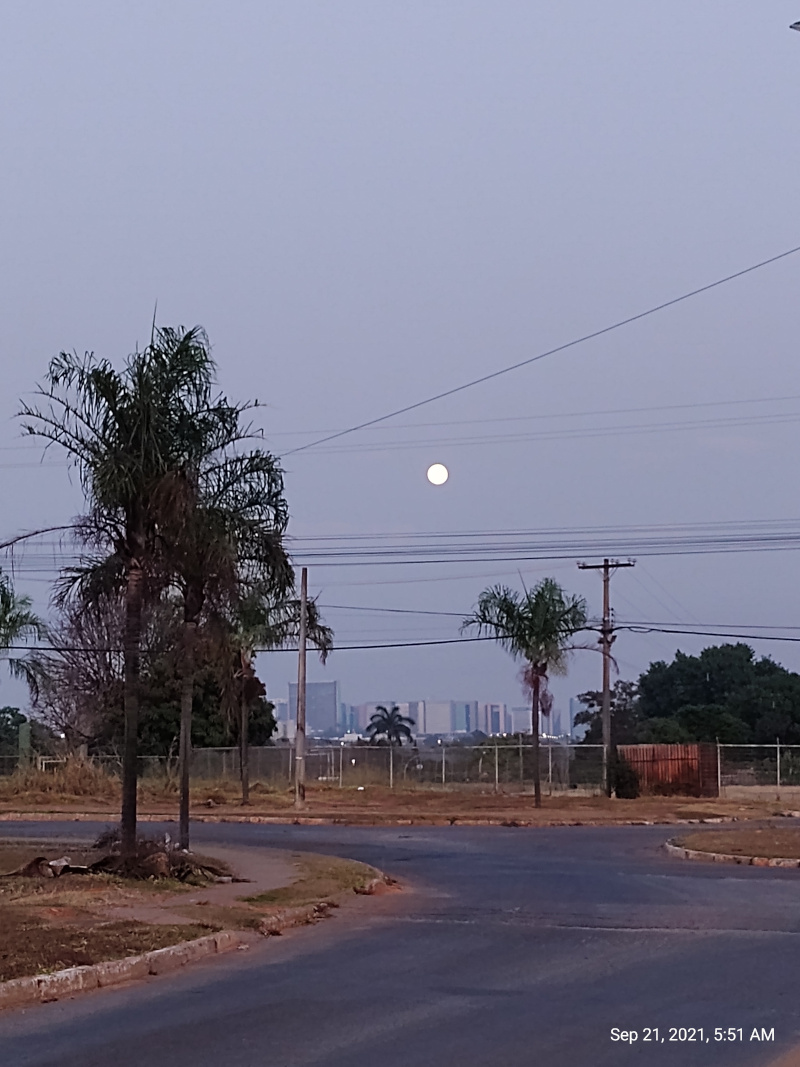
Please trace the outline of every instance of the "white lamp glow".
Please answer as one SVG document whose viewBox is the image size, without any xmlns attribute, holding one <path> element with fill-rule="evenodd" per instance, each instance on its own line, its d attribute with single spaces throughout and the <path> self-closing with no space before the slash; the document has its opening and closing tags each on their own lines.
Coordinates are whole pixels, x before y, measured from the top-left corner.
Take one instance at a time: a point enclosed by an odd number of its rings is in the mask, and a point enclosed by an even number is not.
<svg viewBox="0 0 800 1067">
<path fill-rule="evenodd" d="M 449 473 L 446 467 L 440 463 L 434 463 L 427 469 L 427 478 L 430 483 L 434 485 L 443 485 L 448 479 Z"/>
</svg>

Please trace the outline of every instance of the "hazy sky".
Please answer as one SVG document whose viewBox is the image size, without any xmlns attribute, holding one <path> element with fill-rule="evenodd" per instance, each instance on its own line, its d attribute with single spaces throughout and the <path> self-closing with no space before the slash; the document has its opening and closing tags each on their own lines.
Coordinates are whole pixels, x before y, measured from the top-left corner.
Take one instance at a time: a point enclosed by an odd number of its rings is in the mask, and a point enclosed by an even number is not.
<svg viewBox="0 0 800 1067">
<path fill-rule="evenodd" d="M 800 244 L 800 34 L 788 31 L 800 3 L 678 0 L 659 5 L 633 0 L 405 0 L 401 3 L 284 0 L 53 4 L 6 2 L 0 22 L 2 109 L 2 414 L 3 534 L 67 520 L 81 508 L 81 493 L 55 455 L 38 467 L 38 451 L 21 443 L 13 414 L 58 349 L 93 350 L 116 361 L 147 338 L 156 300 L 161 324 L 204 324 L 212 339 L 225 391 L 267 404 L 260 419 L 276 452 L 380 414 L 519 360 Z M 295 535 L 490 530 L 799 517 L 797 461 L 800 400 L 599 415 L 612 410 L 800 396 L 797 320 L 799 255 L 680 306 L 427 408 L 377 429 L 285 459 Z M 614 603 L 620 618 L 770 625 L 796 624 L 799 556 L 784 552 L 651 558 L 614 579 Z M 520 702 L 515 666 L 493 646 L 336 653 L 318 677 L 339 678 L 345 700 L 452 698 Z M 454 564 L 424 567 L 314 567 L 310 584 L 322 603 L 466 612 L 489 581 L 521 582 L 513 564 Z M 457 619 L 356 613 L 325 611 L 343 642 L 455 637 Z M 616 647 L 623 676 L 633 677 L 653 659 L 703 647 L 702 639 L 622 635 Z M 600 610 L 600 578 L 563 562 L 522 565 L 526 582 L 549 573 Z M 556 690 L 558 700 L 600 683 L 600 657 L 584 651 Z M 741 417 L 749 422 L 576 437 L 574 430 Z M 273 695 L 281 697 L 296 668 L 290 655 L 276 655 L 259 665 Z M 46 611 L 49 574 L 27 567 L 18 581 Z M 763 643 L 757 648 L 800 670 L 800 646 Z M 424 469 L 435 460 L 449 464 L 451 480 L 439 490 L 427 485 Z M 471 440 L 519 431 L 516 441 Z"/>
</svg>

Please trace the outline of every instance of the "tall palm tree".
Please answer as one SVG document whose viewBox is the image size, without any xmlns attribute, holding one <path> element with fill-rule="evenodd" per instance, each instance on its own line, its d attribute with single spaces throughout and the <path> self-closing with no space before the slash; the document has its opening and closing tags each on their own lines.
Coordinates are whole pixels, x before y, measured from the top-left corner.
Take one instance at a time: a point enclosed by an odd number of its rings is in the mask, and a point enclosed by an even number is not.
<svg viewBox="0 0 800 1067">
<path fill-rule="evenodd" d="M 524 661 L 523 680 L 531 695 L 531 728 L 533 749 L 535 807 L 541 807 L 541 789 L 539 759 L 539 716 L 542 694 L 550 674 L 565 673 L 573 636 L 587 626 L 586 604 L 583 598 L 567 594 L 553 578 L 545 578 L 530 590 L 526 589 L 522 595 L 507 587 L 498 585 L 487 589 L 480 595 L 476 610 L 462 622 L 462 630 L 477 629 L 478 633 L 490 635 L 516 659 Z"/>
<path fill-rule="evenodd" d="M 154 329 L 148 347 L 129 356 L 120 372 L 107 360 L 63 352 L 51 361 L 45 380 L 37 387 L 38 401 L 22 406 L 25 432 L 62 447 L 78 470 L 90 511 L 78 529 L 81 540 L 99 553 L 76 579 L 81 593 L 90 600 L 115 587 L 123 589 L 125 605 L 124 648 L 124 711 L 125 731 L 122 774 L 121 838 L 123 854 L 132 855 L 136 847 L 136 827 L 140 652 L 144 598 L 158 580 L 162 545 L 159 528 L 172 503 L 178 473 L 197 466 L 200 457 L 214 452 L 238 418 L 238 412 L 213 390 L 215 366 L 204 330 Z"/>
<path fill-rule="evenodd" d="M 395 705 L 388 709 L 382 705 L 376 705 L 376 710 L 366 728 L 370 741 L 374 741 L 379 737 L 386 737 L 389 746 L 402 745 L 404 740 L 412 740 L 411 726 L 415 725 L 415 720 L 401 714 L 399 707 Z"/>
<path fill-rule="evenodd" d="M 237 443 L 246 432 L 232 426 L 231 440 L 222 442 L 219 451 L 204 458 L 197 468 L 182 472 L 176 505 L 163 530 L 169 545 L 165 560 L 183 601 L 183 635 L 181 655 L 180 800 L 180 847 L 189 848 L 189 768 L 191 752 L 191 721 L 196 668 L 197 636 L 204 615 L 226 613 L 256 589 L 270 599 L 283 599 L 293 588 L 294 574 L 282 541 L 288 520 L 288 510 L 284 496 L 282 472 L 272 456 L 258 449 L 244 455 L 226 455 L 224 451 Z"/>
</svg>

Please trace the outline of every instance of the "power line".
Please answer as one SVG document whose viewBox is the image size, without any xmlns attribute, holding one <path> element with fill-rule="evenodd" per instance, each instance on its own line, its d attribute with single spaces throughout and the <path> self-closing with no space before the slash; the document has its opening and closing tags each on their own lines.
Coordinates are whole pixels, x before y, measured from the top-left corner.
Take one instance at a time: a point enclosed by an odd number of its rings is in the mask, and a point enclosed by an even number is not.
<svg viewBox="0 0 800 1067">
<path fill-rule="evenodd" d="M 623 414 L 636 414 L 649 412 L 760 404 L 765 403 L 783 403 L 800 399 L 800 394 L 732 400 L 706 401 L 664 405 L 654 405 L 609 409 L 595 409 L 579 412 L 570 412 L 542 413 L 520 416 L 496 416 L 489 418 L 469 418 L 396 424 L 392 427 L 381 427 L 381 429 L 412 429 L 497 423 L 538 421 L 543 420 L 555 421 L 564 419 Z M 267 437 L 304 436 L 314 434 L 325 434 L 339 432 L 335 429 L 276 431 L 270 431 Z"/>
<path fill-rule="evenodd" d="M 800 245 L 786 251 L 652 307 L 629 317 L 501 369 L 472 380 L 386 414 L 291 449 L 284 456 L 295 454 L 380 423 L 453 395 L 589 341 L 597 338 L 716 288 L 800 252 Z"/>
<path fill-rule="evenodd" d="M 665 433 L 772 426 L 793 425 L 800 421 L 800 412 L 785 413 L 699 420 L 688 420 L 665 423 L 647 423 L 612 426 L 580 427 L 486 435 L 472 434 L 466 437 L 437 437 L 420 439 L 365 442 L 361 444 L 354 443 L 318 449 L 317 455 L 332 455 L 394 451 L 408 451 L 443 446 L 450 448 L 481 447 L 539 441 L 577 440 L 623 436 L 638 436 Z"/>
</svg>

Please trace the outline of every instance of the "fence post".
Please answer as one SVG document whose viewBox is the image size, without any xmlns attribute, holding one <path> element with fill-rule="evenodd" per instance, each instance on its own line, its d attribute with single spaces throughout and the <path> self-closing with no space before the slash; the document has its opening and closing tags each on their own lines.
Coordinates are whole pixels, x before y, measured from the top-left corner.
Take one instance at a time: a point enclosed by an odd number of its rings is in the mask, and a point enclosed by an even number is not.
<svg viewBox="0 0 800 1067">
<path fill-rule="evenodd" d="M 393 789 L 393 746 L 390 740 L 389 757 L 389 781 L 390 789 Z"/>
<path fill-rule="evenodd" d="M 552 744 L 548 746 L 548 795 L 552 795 Z"/>
<path fill-rule="evenodd" d="M 343 745 L 341 745 L 340 748 L 339 773 L 339 787 L 342 788 L 343 784 Z"/>
<path fill-rule="evenodd" d="M 780 791 L 781 786 L 780 749 L 780 743 L 779 738 L 776 738 L 776 754 L 777 776 L 777 787 Z"/>
<path fill-rule="evenodd" d="M 717 772 L 718 796 L 722 797 L 721 774 L 721 752 L 719 739 L 717 738 L 716 742 L 717 756 Z"/>
<path fill-rule="evenodd" d="M 446 771 L 445 752 L 446 746 L 442 743 L 442 784 L 445 785 L 446 783 Z"/>
<path fill-rule="evenodd" d="M 523 746 L 522 734 L 520 731 L 519 740 L 519 756 L 520 778 L 521 791 L 524 791 L 524 769 Z"/>
</svg>

